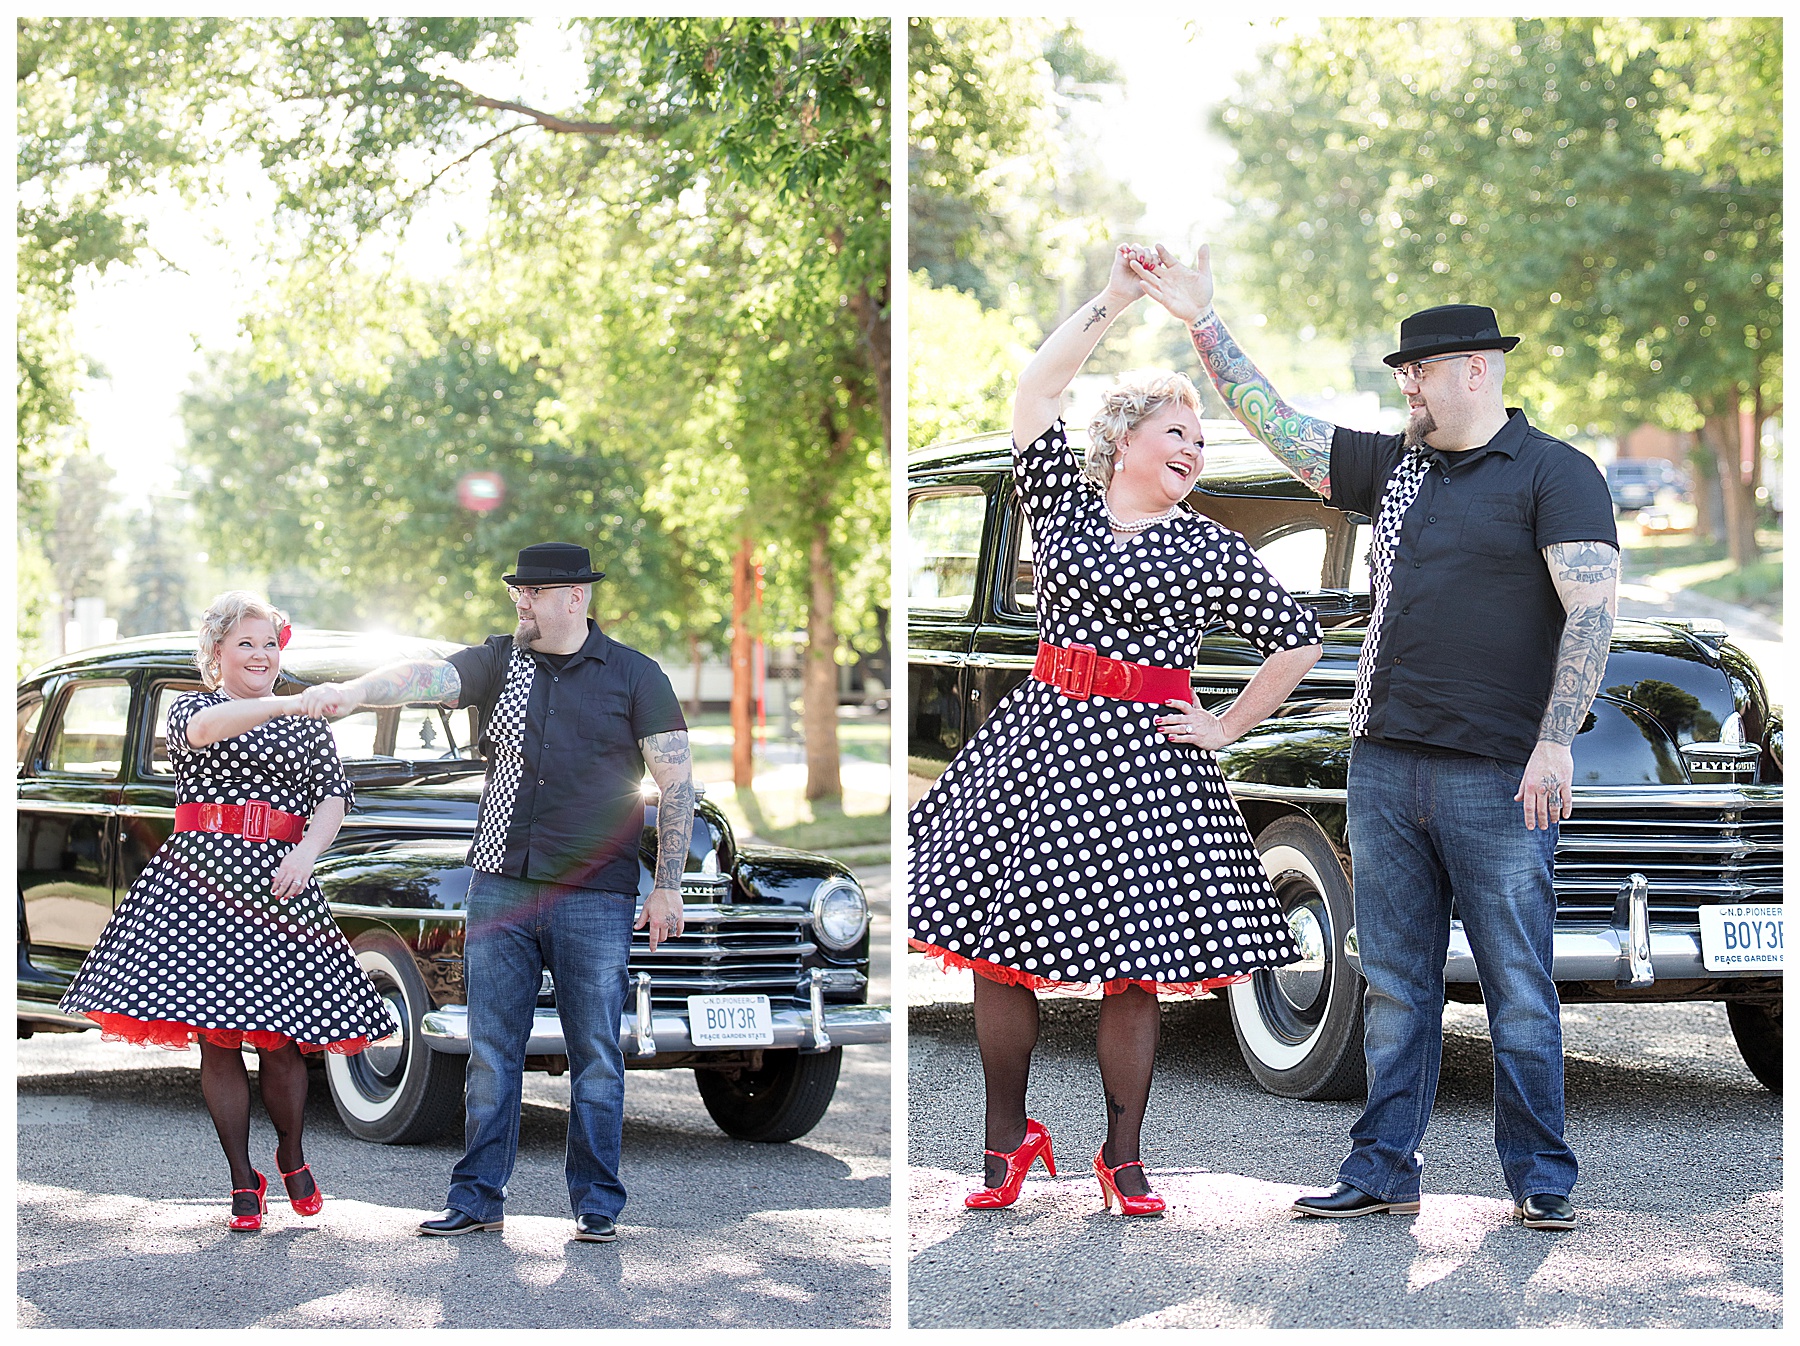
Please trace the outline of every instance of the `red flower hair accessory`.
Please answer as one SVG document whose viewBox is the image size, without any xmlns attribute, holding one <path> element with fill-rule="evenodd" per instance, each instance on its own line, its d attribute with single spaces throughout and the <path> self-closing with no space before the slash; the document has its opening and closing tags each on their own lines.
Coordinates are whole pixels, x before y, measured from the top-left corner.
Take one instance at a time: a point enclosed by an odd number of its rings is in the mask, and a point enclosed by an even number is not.
<svg viewBox="0 0 1800 1346">
<path fill-rule="evenodd" d="M 291 625 L 283 625 L 278 632 L 278 648 L 284 650 L 287 646 L 291 637 L 292 631 Z"/>
</svg>

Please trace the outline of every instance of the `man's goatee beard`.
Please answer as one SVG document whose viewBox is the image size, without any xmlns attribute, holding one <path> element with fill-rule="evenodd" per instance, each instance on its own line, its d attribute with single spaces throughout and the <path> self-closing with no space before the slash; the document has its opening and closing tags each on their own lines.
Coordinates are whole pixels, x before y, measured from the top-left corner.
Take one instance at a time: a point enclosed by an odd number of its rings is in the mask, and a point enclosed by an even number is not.
<svg viewBox="0 0 1800 1346">
<path fill-rule="evenodd" d="M 1403 434 L 1403 448 L 1410 450 L 1426 445 L 1426 438 L 1438 428 L 1434 419 L 1428 409 L 1421 408 L 1419 412 L 1409 417 Z"/>
<path fill-rule="evenodd" d="M 515 648 L 522 652 L 529 651 L 532 641 L 536 638 L 537 632 L 536 625 L 520 622 L 513 633 L 513 641 Z"/>
</svg>

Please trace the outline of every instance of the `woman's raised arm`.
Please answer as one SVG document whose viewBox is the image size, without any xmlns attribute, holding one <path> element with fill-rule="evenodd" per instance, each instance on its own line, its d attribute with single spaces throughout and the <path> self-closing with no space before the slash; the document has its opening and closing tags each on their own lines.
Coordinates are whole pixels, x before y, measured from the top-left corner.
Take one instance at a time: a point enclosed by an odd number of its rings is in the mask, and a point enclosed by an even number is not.
<svg viewBox="0 0 1800 1346">
<path fill-rule="evenodd" d="M 1132 261 L 1153 261 L 1156 254 L 1121 244 L 1116 251 L 1106 289 L 1068 317 L 1049 336 L 1020 375 L 1014 405 L 1012 431 L 1015 444 L 1028 446 L 1055 422 L 1061 412 L 1061 397 L 1114 319 L 1144 294 L 1144 286 L 1130 267 Z"/>
</svg>

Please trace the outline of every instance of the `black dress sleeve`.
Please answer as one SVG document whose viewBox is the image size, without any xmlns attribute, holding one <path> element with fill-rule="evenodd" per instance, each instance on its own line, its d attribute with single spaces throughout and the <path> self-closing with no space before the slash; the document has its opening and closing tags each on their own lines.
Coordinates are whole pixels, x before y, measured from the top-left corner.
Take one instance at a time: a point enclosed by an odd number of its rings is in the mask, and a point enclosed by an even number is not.
<svg viewBox="0 0 1800 1346">
<path fill-rule="evenodd" d="M 1220 559 L 1218 570 L 1210 579 L 1205 595 L 1215 618 L 1252 643 L 1265 657 L 1278 651 L 1320 643 L 1322 635 L 1313 609 L 1293 599 L 1240 534 L 1220 528 L 1217 543 Z"/>
<path fill-rule="evenodd" d="M 188 741 L 187 730 L 188 724 L 197 713 L 219 703 L 221 698 L 218 692 L 191 692 L 178 697 L 170 705 L 165 732 L 166 748 L 172 765 L 191 762 L 200 754 L 209 750 L 213 745 L 198 749 Z"/>
<path fill-rule="evenodd" d="M 307 746 L 308 754 L 303 768 L 311 772 L 308 815 L 314 812 L 325 799 L 334 796 L 344 799 L 347 811 L 354 803 L 354 790 L 344 771 L 333 734 L 327 721 L 309 719 L 304 722 L 311 732 Z"/>
<path fill-rule="evenodd" d="M 1026 512 L 1035 520 L 1045 519 L 1080 486 L 1083 480 L 1077 462 L 1068 442 L 1064 423 L 1060 418 L 1027 446 L 1013 445 L 1013 473 Z"/>
</svg>

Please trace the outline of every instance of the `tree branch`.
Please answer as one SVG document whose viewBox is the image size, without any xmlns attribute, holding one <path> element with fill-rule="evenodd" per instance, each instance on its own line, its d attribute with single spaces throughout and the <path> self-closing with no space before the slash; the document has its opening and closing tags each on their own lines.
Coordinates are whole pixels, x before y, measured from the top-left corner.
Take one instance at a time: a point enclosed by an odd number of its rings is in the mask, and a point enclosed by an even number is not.
<svg viewBox="0 0 1800 1346">
<path fill-rule="evenodd" d="M 514 102 L 494 99 L 479 94 L 464 83 L 446 76 L 447 81 L 464 90 L 473 105 L 494 110 L 512 112 L 526 116 L 542 128 L 552 132 L 596 136 L 615 136 L 632 132 L 651 139 L 659 138 L 659 133 L 641 126 L 616 123 L 599 123 L 570 120 Z"/>
</svg>

